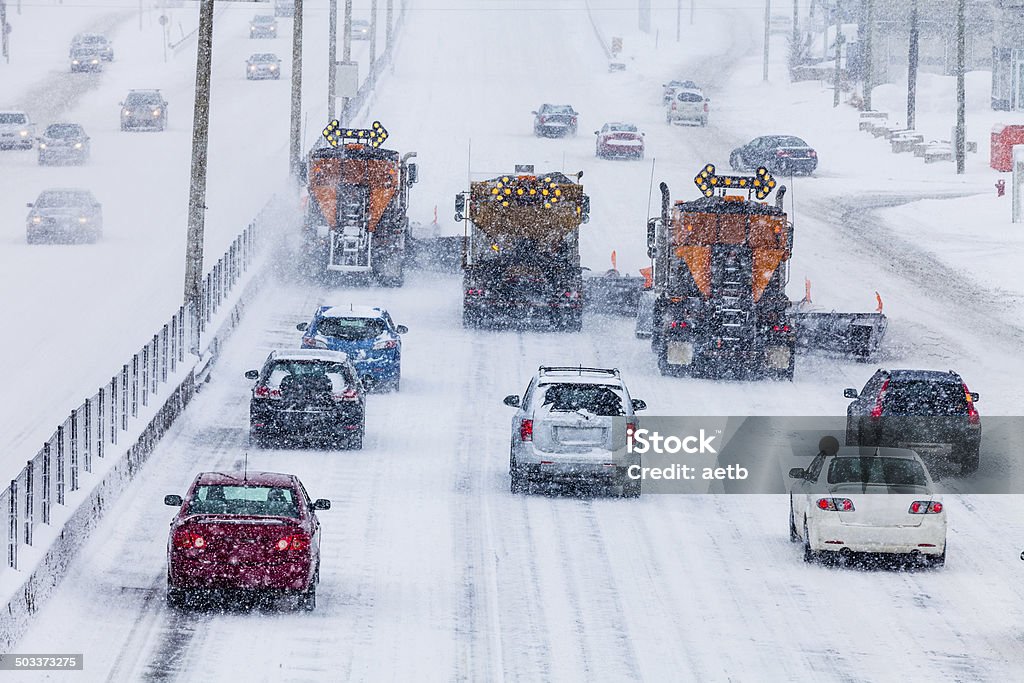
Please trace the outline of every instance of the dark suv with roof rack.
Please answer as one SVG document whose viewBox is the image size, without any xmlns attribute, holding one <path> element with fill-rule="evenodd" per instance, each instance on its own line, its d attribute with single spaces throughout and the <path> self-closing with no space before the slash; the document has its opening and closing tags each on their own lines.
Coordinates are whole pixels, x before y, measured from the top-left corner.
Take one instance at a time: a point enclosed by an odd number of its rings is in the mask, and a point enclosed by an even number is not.
<svg viewBox="0 0 1024 683">
<path fill-rule="evenodd" d="M 965 475 L 976 471 L 979 464 L 981 433 L 981 420 L 975 405 L 979 399 L 978 394 L 970 391 L 960 376 L 951 370 L 946 372 L 925 370 L 879 370 L 868 381 L 861 392 L 851 388 L 844 389 L 844 396 L 855 400 L 848 406 L 846 445 L 897 447 L 914 449 L 928 464 L 957 463 Z"/>
</svg>

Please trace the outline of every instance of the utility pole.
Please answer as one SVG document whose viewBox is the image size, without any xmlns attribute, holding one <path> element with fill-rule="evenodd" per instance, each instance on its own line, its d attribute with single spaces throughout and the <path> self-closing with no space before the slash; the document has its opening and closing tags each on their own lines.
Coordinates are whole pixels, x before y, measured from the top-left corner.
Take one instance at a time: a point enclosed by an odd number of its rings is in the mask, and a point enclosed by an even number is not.
<svg viewBox="0 0 1024 683">
<path fill-rule="evenodd" d="M 681 38 L 681 22 L 682 4 L 682 0 L 677 0 L 677 42 L 680 42 Z"/>
<path fill-rule="evenodd" d="M 328 103 L 327 120 L 330 121 L 335 118 L 336 108 L 337 47 L 337 0 L 330 0 L 329 5 L 329 53 L 328 76 Z"/>
<path fill-rule="evenodd" d="M 390 50 L 392 45 L 393 17 L 393 0 L 387 0 L 386 5 L 386 50 Z"/>
<path fill-rule="evenodd" d="M 792 38 L 792 50 L 797 51 L 797 54 L 799 54 L 801 39 L 800 41 L 799 20 L 799 0 L 793 0 L 793 15 Z"/>
<path fill-rule="evenodd" d="M 301 125 L 302 57 L 303 0 L 294 0 L 292 50 L 291 100 L 290 123 L 290 175 L 297 181 L 300 175 L 302 135 Z"/>
<path fill-rule="evenodd" d="M 874 26 L 873 7 L 873 0 L 865 0 L 864 20 L 865 24 L 863 36 L 864 47 L 862 56 L 863 60 L 864 78 L 863 109 L 867 111 L 872 110 L 873 70 L 873 30 Z"/>
<path fill-rule="evenodd" d="M 770 31 L 770 22 L 771 0 L 765 0 L 764 35 L 763 68 L 763 81 L 768 82 L 768 74 Z"/>
<path fill-rule="evenodd" d="M 689 22 L 691 26 L 694 24 L 695 2 L 695 0 L 690 0 L 690 7 Z"/>
<path fill-rule="evenodd" d="M 909 37 L 908 64 L 907 124 L 907 129 L 914 129 L 916 116 L 916 89 L 919 58 L 919 29 L 918 0 L 911 0 L 910 30 Z"/>
<path fill-rule="evenodd" d="M 214 8 L 214 0 L 200 0 L 192 149 L 184 291 L 184 299 L 192 320 L 189 344 L 190 351 L 198 357 L 200 349 L 200 310 L 203 269 L 203 260 L 208 139 L 209 110 Z"/>
<path fill-rule="evenodd" d="M 347 64 L 351 63 L 351 43 L 352 21 L 352 0 L 345 0 L 344 8 L 343 29 L 343 62 Z M 348 126 L 348 111 L 349 97 L 346 96 L 342 98 L 342 120 L 339 122 L 344 126 Z"/>
<path fill-rule="evenodd" d="M 2 52 L 5 62 L 9 64 L 9 37 L 7 29 L 6 10 L 6 0 L 0 0 L 0 43 L 2 43 Z"/>
<path fill-rule="evenodd" d="M 378 4 L 377 0 L 371 0 L 370 36 L 369 55 L 369 73 L 372 78 L 374 73 L 374 66 L 376 58 L 376 48 Z"/>
<path fill-rule="evenodd" d="M 956 63 L 957 89 L 957 117 L 955 141 L 955 155 L 957 167 L 957 174 L 963 174 L 965 170 L 965 40 L 965 10 L 966 0 L 957 0 L 957 59 Z"/>
<path fill-rule="evenodd" d="M 835 51 L 835 65 L 833 91 L 833 108 L 839 107 L 840 97 L 840 92 L 841 70 L 840 64 L 841 56 L 841 48 L 845 41 L 845 36 L 841 33 L 839 20 L 837 18 L 836 28 Z"/>
</svg>

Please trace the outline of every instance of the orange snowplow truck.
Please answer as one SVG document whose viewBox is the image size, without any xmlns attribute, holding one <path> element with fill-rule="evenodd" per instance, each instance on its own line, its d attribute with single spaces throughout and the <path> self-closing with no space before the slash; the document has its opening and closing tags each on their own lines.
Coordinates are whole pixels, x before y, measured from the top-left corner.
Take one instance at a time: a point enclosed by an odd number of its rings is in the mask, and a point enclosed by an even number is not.
<svg viewBox="0 0 1024 683">
<path fill-rule="evenodd" d="M 648 222 L 648 254 L 655 261 L 654 278 L 655 296 L 652 341 L 661 374 L 776 378 L 792 380 L 796 337 L 788 312 L 789 302 L 785 291 L 794 230 L 781 206 L 785 188 L 778 188 L 775 206 L 762 201 L 775 187 L 775 181 L 763 167 L 753 176 L 717 176 L 709 163 L 694 180 L 704 196 L 696 200 L 671 203 L 668 186 L 661 182 L 662 215 Z M 725 194 L 730 189 L 744 194 Z"/>
<path fill-rule="evenodd" d="M 408 153 L 400 157 L 399 152 L 375 147 L 363 138 L 337 145 L 315 149 L 310 152 L 308 164 L 308 200 L 304 228 L 305 249 L 316 273 L 364 273 L 372 276 L 383 286 L 397 287 L 403 285 L 406 250 L 410 235 L 407 213 L 410 186 L 417 181 L 416 166 L 408 161 L 416 153 Z"/>
</svg>

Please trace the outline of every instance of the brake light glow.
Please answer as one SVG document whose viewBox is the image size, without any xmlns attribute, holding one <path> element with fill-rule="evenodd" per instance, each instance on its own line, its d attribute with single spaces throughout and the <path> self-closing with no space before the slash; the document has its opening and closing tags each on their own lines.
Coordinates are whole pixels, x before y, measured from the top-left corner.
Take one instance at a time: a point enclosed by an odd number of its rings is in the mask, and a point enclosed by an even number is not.
<svg viewBox="0 0 1024 683">
<path fill-rule="evenodd" d="M 787 323 L 783 325 L 773 325 L 773 332 L 789 332 L 791 329 Z"/>
<path fill-rule="evenodd" d="M 790 155 L 789 151 L 783 150 L 777 150 L 776 155 L 779 157 L 789 157 Z"/>
<path fill-rule="evenodd" d="M 281 391 L 277 388 L 271 388 L 266 385 L 260 385 L 255 388 L 254 393 L 254 398 L 260 398 L 281 399 Z"/>
<path fill-rule="evenodd" d="M 173 544 L 175 548 L 182 549 L 202 549 L 206 547 L 207 543 L 203 536 L 197 532 L 187 529 L 178 529 L 175 533 L 173 539 Z"/>
<path fill-rule="evenodd" d="M 533 441 L 533 419 L 525 419 L 521 421 L 520 426 L 519 433 L 521 441 Z"/>
<path fill-rule="evenodd" d="M 398 347 L 398 342 L 395 340 L 382 340 L 374 343 L 373 348 L 375 350 L 394 349 Z"/>
<path fill-rule="evenodd" d="M 358 401 L 358 392 L 353 388 L 347 388 L 345 391 L 339 394 L 332 394 L 333 399 L 336 401 L 342 401 L 351 402 Z"/>
<path fill-rule="evenodd" d="M 943 504 L 938 501 L 914 501 L 908 510 L 909 514 L 940 514 L 943 510 Z"/>
<path fill-rule="evenodd" d="M 965 393 L 968 410 L 968 423 L 971 425 L 980 425 L 980 416 L 975 407 L 971 393 L 965 383 L 961 383 Z"/>
<path fill-rule="evenodd" d="M 821 498 L 816 502 L 818 509 L 829 511 L 855 511 L 853 501 L 847 498 Z"/>
<path fill-rule="evenodd" d="M 571 299 L 579 299 L 581 294 L 577 291 L 566 291 L 564 294 L 565 297 Z"/>
<path fill-rule="evenodd" d="M 286 550 L 300 551 L 308 549 L 310 545 L 310 540 L 307 534 L 301 533 L 283 537 L 276 542 L 275 548 L 280 551 L 288 551 Z"/>
<path fill-rule="evenodd" d="M 871 409 L 870 418 L 877 420 L 882 416 L 882 409 L 884 396 L 889 384 L 889 379 L 886 379 L 883 383 L 876 398 L 875 406 Z"/>
<path fill-rule="evenodd" d="M 487 293 L 487 291 L 483 289 L 478 289 L 473 288 L 465 290 L 466 295 L 473 296 L 485 296 Z"/>
<path fill-rule="evenodd" d="M 813 158 L 817 158 L 817 154 L 815 150 L 809 150 L 808 153 L 809 156 Z"/>
<path fill-rule="evenodd" d="M 685 321 L 676 320 L 678 321 L 672 321 L 669 326 L 671 328 L 684 328 L 688 327 L 688 323 Z"/>
</svg>

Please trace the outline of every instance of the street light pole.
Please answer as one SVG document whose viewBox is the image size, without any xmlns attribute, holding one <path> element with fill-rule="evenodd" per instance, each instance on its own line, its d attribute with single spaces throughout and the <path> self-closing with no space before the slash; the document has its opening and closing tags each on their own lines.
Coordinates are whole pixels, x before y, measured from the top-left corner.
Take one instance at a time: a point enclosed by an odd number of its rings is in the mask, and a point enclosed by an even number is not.
<svg viewBox="0 0 1024 683">
<path fill-rule="evenodd" d="M 957 167 L 957 174 L 963 174 L 965 170 L 965 42 L 965 0 L 957 0 L 957 56 L 956 60 L 957 82 L 957 117 L 955 141 L 955 155 Z"/>
<path fill-rule="evenodd" d="M 345 0 L 344 6 L 343 29 L 343 61 L 347 66 L 351 61 L 351 42 L 352 20 L 352 0 Z M 348 112 L 349 96 L 342 97 L 342 117 L 341 124 L 344 126 L 348 125 Z"/>
<path fill-rule="evenodd" d="M 919 35 L 918 0 L 912 0 L 910 20 L 909 48 L 908 53 L 908 84 L 907 107 L 907 129 L 914 129 L 916 120 L 916 87 L 919 59 Z"/>
<path fill-rule="evenodd" d="M 384 49 L 390 50 L 392 43 L 393 19 L 393 0 L 387 0 L 386 5 L 386 48 Z"/>
<path fill-rule="evenodd" d="M 302 82 L 302 42 L 303 20 L 303 0 L 294 0 L 294 10 L 292 46 L 291 103 L 290 120 L 290 175 L 297 181 L 300 176 L 302 135 L 301 104 Z"/>
<path fill-rule="evenodd" d="M 837 20 L 836 28 L 835 51 L 835 64 L 833 94 L 833 108 L 839 107 L 840 97 L 840 89 L 841 69 L 840 65 L 841 55 L 841 48 L 845 41 L 845 37 L 840 31 L 840 25 Z"/>
<path fill-rule="evenodd" d="M 765 0 L 764 33 L 763 69 L 763 81 L 767 82 L 769 70 L 768 68 L 769 58 L 770 24 L 771 0 Z"/>
<path fill-rule="evenodd" d="M 376 47 L 378 4 L 377 0 L 371 0 L 370 34 L 369 57 L 369 75 L 372 77 L 374 73 L 374 66 L 376 58 Z"/>
<path fill-rule="evenodd" d="M 329 53 L 328 76 L 328 102 L 327 121 L 333 120 L 335 116 L 336 98 L 337 56 L 337 0 L 330 0 L 329 5 Z"/>
<path fill-rule="evenodd" d="M 214 0 L 201 0 L 200 3 L 191 166 L 184 290 L 184 299 L 191 316 L 190 351 L 198 357 L 200 348 L 200 307 L 202 290 L 205 205 L 207 166 L 209 112 L 214 6 Z"/>
<path fill-rule="evenodd" d="M 872 110 L 873 70 L 874 57 L 873 56 L 873 26 L 874 22 L 873 13 L 873 0 L 865 0 L 865 23 L 863 59 L 864 78 L 863 109 L 868 111 Z"/>
</svg>

